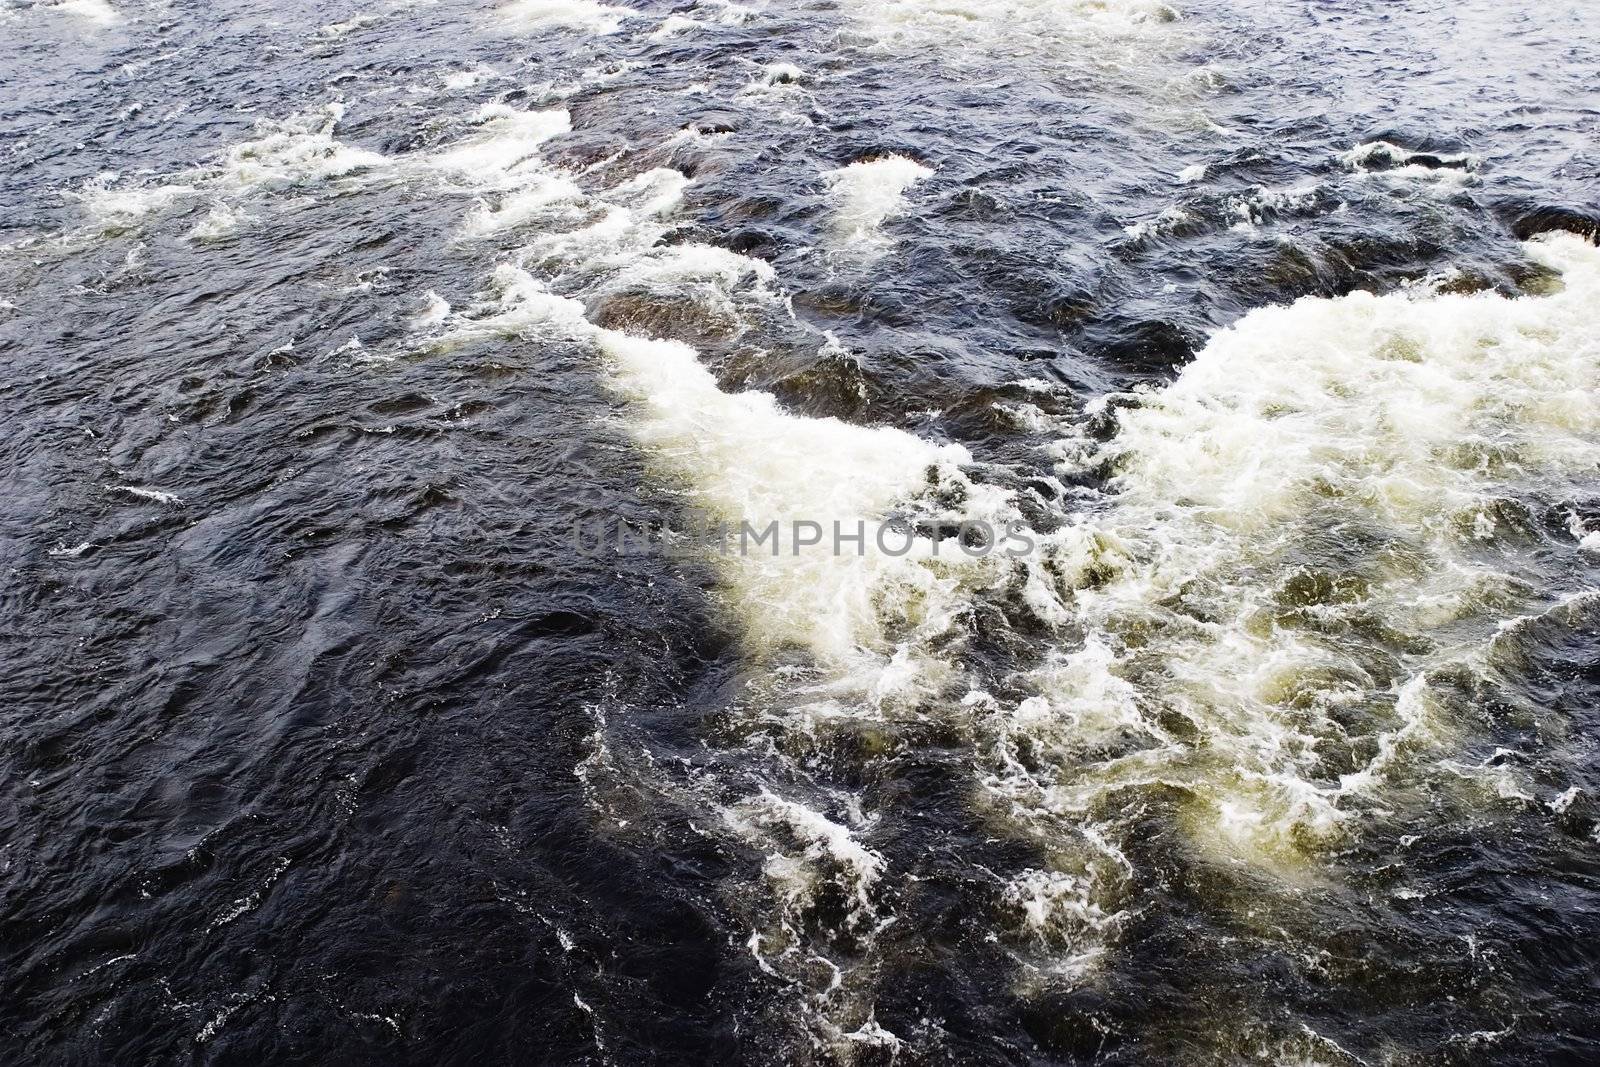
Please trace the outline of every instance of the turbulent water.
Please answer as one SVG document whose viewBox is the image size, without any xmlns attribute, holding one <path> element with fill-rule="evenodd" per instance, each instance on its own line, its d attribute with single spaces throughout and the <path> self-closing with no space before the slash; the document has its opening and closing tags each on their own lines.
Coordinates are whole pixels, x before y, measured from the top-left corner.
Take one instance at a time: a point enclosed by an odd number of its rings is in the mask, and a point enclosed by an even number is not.
<svg viewBox="0 0 1600 1067">
<path fill-rule="evenodd" d="M 0 1060 L 9 1063 L 1547 1064 L 1600 1060 L 1600 16 L 1588 1 L 1260 0 L 509 0 L 0 0 L 0 353 L 4 353 L 0 761 Z"/>
</svg>

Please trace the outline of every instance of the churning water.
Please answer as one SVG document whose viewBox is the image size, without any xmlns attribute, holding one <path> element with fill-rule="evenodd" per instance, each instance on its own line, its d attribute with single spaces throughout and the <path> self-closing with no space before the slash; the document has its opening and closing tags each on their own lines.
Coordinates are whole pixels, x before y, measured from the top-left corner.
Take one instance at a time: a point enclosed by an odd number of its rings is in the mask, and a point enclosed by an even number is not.
<svg viewBox="0 0 1600 1067">
<path fill-rule="evenodd" d="M 0 296 L 4 693 L 0 717 L 0 1057 L 7 1063 L 1278 1063 L 1585 1063 L 1600 1054 L 1600 15 L 1587 0 L 1181 0 L 327 0 L 0 0 Z"/>
</svg>

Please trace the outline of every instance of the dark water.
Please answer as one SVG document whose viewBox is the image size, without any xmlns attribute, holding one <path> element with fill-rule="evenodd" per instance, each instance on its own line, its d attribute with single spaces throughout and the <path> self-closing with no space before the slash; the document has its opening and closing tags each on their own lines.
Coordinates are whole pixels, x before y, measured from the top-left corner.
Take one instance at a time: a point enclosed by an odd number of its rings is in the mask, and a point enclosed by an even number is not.
<svg viewBox="0 0 1600 1067">
<path fill-rule="evenodd" d="M 1573 241 L 1525 246 L 1552 229 L 1595 237 L 1600 179 L 1600 15 L 1583 2 L 531 4 L 519 20 L 482 3 L 113 3 L 111 12 L 8 0 L 0 9 L 0 1059 L 13 1063 L 1584 1063 L 1600 1058 L 1600 328 L 1560 296 L 1543 246 L 1569 255 L 1567 293 L 1600 267 Z M 919 441 L 967 450 L 959 473 L 933 477 L 927 497 L 957 510 L 988 486 L 1057 554 L 998 579 L 919 569 L 839 582 L 878 622 L 812 612 L 811 592 L 836 575 L 730 567 L 704 553 L 595 555 L 571 535 L 578 522 L 674 527 L 689 508 L 769 488 L 780 503 L 922 467 Z M 1283 460 L 1311 488 L 1272 506 L 1239 505 L 1204 459 L 1229 436 L 1303 420 L 1331 451 Z M 1414 327 L 1395 363 L 1457 367 L 1452 385 L 1355 375 L 1375 363 L 1317 362 L 1365 327 L 1353 305 L 1252 317 L 1301 297 L 1341 298 L 1359 289 Z M 489 105 L 567 111 L 571 129 L 463 165 L 437 161 L 493 142 Z M 888 207 L 853 208 L 824 174 L 862 161 L 926 168 Z M 507 318 L 508 264 L 616 335 Z M 630 365 L 619 336 L 691 343 L 715 384 L 650 385 L 651 349 Z M 1289 391 L 1326 373 L 1326 409 L 1262 408 L 1189 374 Z M 1472 387 L 1451 324 L 1471 320 L 1515 365 Z M 1268 698 L 1229 687 L 1281 651 L 1289 664 Z M 543 181 L 572 181 L 514 225 L 510 200 Z M 655 217 L 643 204 L 667 167 L 687 177 Z M 726 403 L 758 389 L 777 398 L 758 424 Z M 1101 531 L 1095 564 L 1072 570 L 1075 530 Z M 829 418 L 885 430 L 863 454 Z M 951 587 L 897 601 L 891 592 L 931 572 Z M 1458 412 L 1422 461 L 1404 443 Z M 1093 718 L 1126 692 L 1133 719 L 1105 728 Z M 1244 319 L 1256 333 L 1206 349 L 1207 337 Z M 474 213 L 499 207 L 504 225 L 475 233 Z"/>
</svg>

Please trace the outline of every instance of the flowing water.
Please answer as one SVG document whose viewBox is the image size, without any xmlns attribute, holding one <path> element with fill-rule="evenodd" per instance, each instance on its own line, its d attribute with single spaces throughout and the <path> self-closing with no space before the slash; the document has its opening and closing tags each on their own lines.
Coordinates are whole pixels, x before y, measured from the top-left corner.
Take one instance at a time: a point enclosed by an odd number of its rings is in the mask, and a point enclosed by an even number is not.
<svg viewBox="0 0 1600 1067">
<path fill-rule="evenodd" d="M 1585 1064 L 1600 1054 L 1600 16 L 1587 1 L 1197 0 L 363 0 L 0 0 L 0 306 L 4 683 L 0 726 L 0 1060 L 11 1063 Z"/>
</svg>

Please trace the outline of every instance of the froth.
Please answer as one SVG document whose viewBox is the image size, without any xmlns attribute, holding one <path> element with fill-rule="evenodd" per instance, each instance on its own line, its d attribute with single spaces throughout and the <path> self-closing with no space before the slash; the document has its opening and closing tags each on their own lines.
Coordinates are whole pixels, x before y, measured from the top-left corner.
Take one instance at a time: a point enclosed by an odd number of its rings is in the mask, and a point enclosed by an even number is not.
<svg viewBox="0 0 1600 1067">
<path fill-rule="evenodd" d="M 504 104 L 487 104 L 480 107 L 473 120 L 475 133 L 428 157 L 433 166 L 466 177 L 477 185 L 517 183 L 520 171 L 528 171 L 537 178 L 535 151 L 546 141 L 570 130 L 570 119 L 566 110 L 523 111 Z"/>
<path fill-rule="evenodd" d="M 769 671 L 762 712 L 796 748 L 836 724 L 944 714 L 973 740 L 973 795 L 995 833 L 1028 839 L 1040 858 L 997 891 L 1019 938 L 1044 947 L 1074 979 L 1092 971 L 1134 903 L 1121 791 L 1175 798 L 1174 834 L 1225 860 L 1294 878 L 1434 761 L 1454 736 L 1452 694 L 1438 679 L 1474 659 L 1515 596 L 1494 552 L 1521 497 L 1569 497 L 1600 444 L 1600 353 L 1588 310 L 1600 301 L 1600 249 L 1559 236 L 1528 245 L 1528 254 L 1563 275 L 1563 288 L 1544 298 L 1366 293 L 1258 310 L 1215 336 L 1169 386 L 1123 398 L 1109 443 L 1070 436 L 1060 442 L 1063 475 L 1109 470 L 1112 492 L 1090 514 L 1063 515 L 1032 560 L 970 560 L 920 534 L 907 552 L 712 553 L 718 607 L 740 629 L 748 664 Z M 564 338 L 591 346 L 656 479 L 690 508 L 727 521 L 898 522 L 915 531 L 962 519 L 1012 520 L 1017 512 L 1008 495 L 982 483 L 966 450 L 895 429 L 796 416 L 767 393 L 725 391 L 694 348 L 676 339 L 595 325 L 584 310 L 639 293 L 742 316 L 781 309 L 770 265 L 697 243 L 661 244 L 688 179 L 661 168 L 593 194 L 542 168 L 531 154 L 502 166 L 537 211 L 562 208 L 473 306 L 458 314 L 439 307 L 426 328 L 454 338 L 503 334 Z M 871 842 L 871 820 L 826 816 L 810 788 L 768 784 L 718 808 L 735 835 L 766 852 L 762 876 L 779 915 L 750 941 L 761 965 L 787 976 L 770 929 L 835 970 L 823 1000 L 851 973 L 805 920 L 822 885 L 846 895 L 852 924 L 868 930 L 888 911 L 881 885 L 895 874 Z M 888 156 L 827 174 L 840 234 L 869 242 L 930 170 L 910 159 Z M 985 597 L 1030 616 L 1056 644 L 986 692 L 965 656 L 966 624 Z M 830 1015 L 835 1036 L 875 1035 L 869 1014 Z"/>
<path fill-rule="evenodd" d="M 69 195 L 81 202 L 100 230 L 107 233 L 115 233 L 136 227 L 146 219 L 199 192 L 194 185 L 176 183 L 145 187 L 117 185 L 118 175 L 108 174 L 93 179 L 80 190 Z"/>
<path fill-rule="evenodd" d="M 624 19 L 634 14 L 629 9 L 595 2 L 591 0 L 514 0 L 499 9 L 499 16 L 507 25 L 523 30 L 558 28 L 580 30 L 598 34 L 616 33 Z"/>
<path fill-rule="evenodd" d="M 465 223 L 467 234 L 480 235 L 516 228 L 554 204 L 571 201 L 581 195 L 572 182 L 543 170 L 535 156 L 539 145 L 571 129 L 566 110 L 524 111 L 502 104 L 486 104 L 474 114 L 464 135 L 441 149 L 388 156 L 344 143 L 334 134 L 346 111 L 337 102 L 314 111 L 259 124 L 253 137 L 226 149 L 217 161 L 181 172 L 171 180 L 141 186 L 112 174 L 99 176 L 71 195 L 83 204 L 101 232 L 116 233 L 135 228 L 174 207 L 203 196 L 213 202 L 211 213 L 191 229 L 191 239 L 212 240 L 231 234 L 248 217 L 242 204 L 258 194 L 330 183 L 336 188 L 385 177 L 413 179 L 424 177 L 483 192 L 495 199 L 483 201 Z"/>
<path fill-rule="evenodd" d="M 1455 154 L 1433 153 L 1408 149 L 1385 140 L 1360 143 L 1339 156 L 1340 161 L 1353 171 L 1364 174 L 1386 172 L 1406 177 L 1427 177 L 1460 182 L 1481 167 L 1479 157 L 1467 153 Z"/>
<path fill-rule="evenodd" d="M 853 531 L 857 520 L 876 520 L 929 487 L 929 470 L 964 463 L 969 457 L 957 446 L 938 446 L 894 429 L 858 427 L 831 419 L 811 419 L 787 414 L 768 393 L 724 393 L 687 345 L 606 332 L 600 344 L 614 362 L 615 386 L 637 404 L 633 432 L 670 477 L 688 485 L 702 508 L 732 522 L 811 519 L 831 532 L 834 521 Z M 738 557 L 728 565 L 734 593 L 728 599 L 754 652 L 802 646 L 823 662 L 843 665 L 882 643 L 884 618 L 924 623 L 936 621 L 922 610 L 938 603 L 939 576 L 924 566 L 875 551 L 859 556 L 817 551 L 794 555 Z"/>
<path fill-rule="evenodd" d="M 581 197 L 581 191 L 569 180 L 555 176 L 533 175 L 520 187 L 505 193 L 494 202 L 480 201 L 478 208 L 469 216 L 465 224 L 465 230 L 469 235 L 482 236 L 516 228 L 544 214 L 553 206 L 573 202 Z"/>
<path fill-rule="evenodd" d="M 1337 831 L 1346 816 L 1345 798 L 1376 787 L 1444 728 L 1429 672 L 1475 654 L 1503 603 L 1508 581 L 1484 550 L 1503 535 L 1507 501 L 1522 495 L 1567 496 L 1590 465 L 1600 430 L 1600 342 L 1582 310 L 1600 296 L 1600 250 L 1571 236 L 1530 244 L 1529 255 L 1563 272 L 1564 290 L 1546 298 L 1358 293 L 1256 311 L 1216 336 L 1172 384 L 1119 414 L 1119 434 L 1087 459 L 1116 469 L 1114 505 L 1093 523 L 1095 586 L 1076 592 L 1079 625 L 1091 636 L 1084 652 L 1061 655 L 1031 680 L 1050 710 L 1039 719 L 1072 721 L 1071 746 L 1090 747 L 1107 729 L 1137 734 L 1145 774 L 1198 783 L 1199 820 L 1226 848 L 1281 859 Z M 1356 705 L 1390 726 L 1377 738 L 1376 755 L 1356 759 L 1338 715 Z M 1204 742 L 1174 744 L 1164 721 L 1185 723 Z M 1082 775 L 1061 796 L 1082 799 Z"/>
<path fill-rule="evenodd" d="M 121 14 L 106 0 L 61 0 L 53 6 L 58 10 L 97 25 L 108 26 L 121 21 Z"/>
<path fill-rule="evenodd" d="M 887 44 L 943 43 L 979 45 L 1028 40 L 1047 43 L 1088 34 L 1128 34 L 1178 19 L 1177 9 L 1157 0 L 951 0 L 850 0 L 849 8 L 863 32 Z"/>
<path fill-rule="evenodd" d="M 320 181 L 344 177 L 364 169 L 385 167 L 390 161 L 385 156 L 345 144 L 334 137 L 334 130 L 345 114 L 343 104 L 330 104 L 319 110 L 277 123 L 264 123 L 258 137 L 235 146 L 228 151 L 217 182 L 240 191 L 258 187 Z"/>
<path fill-rule="evenodd" d="M 879 228 L 887 221 L 903 213 L 907 206 L 906 193 L 914 185 L 932 176 L 932 169 L 904 156 L 890 155 L 871 160 L 859 161 L 823 174 L 834 213 L 835 228 L 841 240 L 873 246 L 884 240 Z"/>
</svg>

